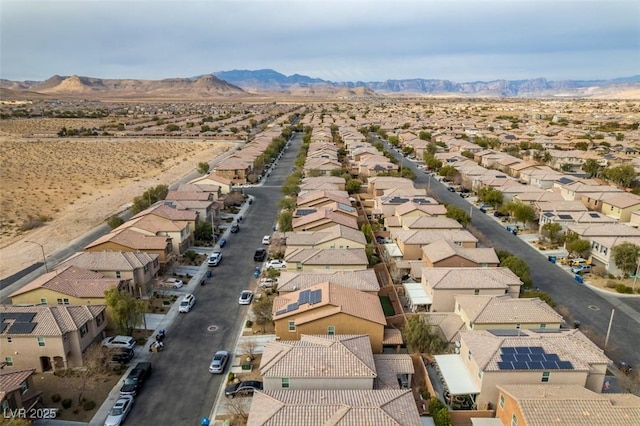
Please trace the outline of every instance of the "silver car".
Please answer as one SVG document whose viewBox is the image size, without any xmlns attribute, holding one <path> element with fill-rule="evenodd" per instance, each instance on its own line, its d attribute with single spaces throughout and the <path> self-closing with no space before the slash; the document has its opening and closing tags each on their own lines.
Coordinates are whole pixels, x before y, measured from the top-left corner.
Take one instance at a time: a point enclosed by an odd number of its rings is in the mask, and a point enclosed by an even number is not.
<svg viewBox="0 0 640 426">
<path fill-rule="evenodd" d="M 226 351 L 219 351 L 215 353 L 211 363 L 209 367 L 209 372 L 213 374 L 219 374 L 223 373 L 229 358 L 229 353 Z"/>
<path fill-rule="evenodd" d="M 134 397 L 129 395 L 121 395 L 113 406 L 109 412 L 108 416 L 104 423 L 104 426 L 118 426 L 122 425 L 130 411 L 134 401 Z"/>
</svg>

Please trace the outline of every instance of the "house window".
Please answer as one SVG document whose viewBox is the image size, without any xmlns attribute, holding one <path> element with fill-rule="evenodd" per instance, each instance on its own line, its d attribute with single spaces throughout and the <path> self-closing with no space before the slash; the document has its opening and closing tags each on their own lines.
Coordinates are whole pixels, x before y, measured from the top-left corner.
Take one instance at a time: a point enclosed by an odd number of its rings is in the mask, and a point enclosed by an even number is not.
<svg viewBox="0 0 640 426">
<path fill-rule="evenodd" d="M 331 269 L 331 265 L 325 265 L 325 269 Z"/>
<path fill-rule="evenodd" d="M 500 408 L 503 409 L 504 409 L 505 401 L 504 395 L 500 395 Z"/>
<path fill-rule="evenodd" d="M 40 304 L 45 304 L 46 306 L 47 302 L 47 299 L 45 298 L 41 298 L 40 300 Z"/>
<path fill-rule="evenodd" d="M 12 343 L 12 337 L 7 337 L 7 343 Z"/>
<path fill-rule="evenodd" d="M 478 371 L 478 375 L 477 373 L 479 379 L 482 379 L 482 372 L 480 371 Z"/>
<path fill-rule="evenodd" d="M 60 305 L 68 305 L 69 303 L 69 299 L 67 298 L 58 298 L 57 300 L 57 304 Z"/>
<path fill-rule="evenodd" d="M 540 325 L 540 329 L 546 329 L 546 323 L 541 323 Z"/>
<path fill-rule="evenodd" d="M 475 289 L 474 291 L 474 295 L 478 295 L 480 294 L 480 290 L 479 289 Z"/>
<path fill-rule="evenodd" d="M 468 353 L 468 359 L 471 360 L 472 356 L 472 354 L 470 350 Z"/>
<path fill-rule="evenodd" d="M 88 332 L 88 323 L 86 323 L 82 325 L 79 330 L 80 332 L 81 338 L 85 336 Z"/>
<path fill-rule="evenodd" d="M 288 327 L 290 332 L 294 332 L 296 329 L 295 325 L 295 321 L 289 321 L 288 323 Z"/>
<path fill-rule="evenodd" d="M 608 251 L 608 249 L 606 248 L 603 249 L 603 254 L 606 255 Z"/>
<path fill-rule="evenodd" d="M 9 356 L 4 358 L 6 359 L 5 360 L 6 366 L 11 367 L 13 366 L 13 358 Z"/>
<path fill-rule="evenodd" d="M 541 382 L 545 383 L 549 382 L 550 376 L 550 372 L 543 372 Z"/>
<path fill-rule="evenodd" d="M 37 337 L 38 346 L 40 347 L 44 347 L 45 345 L 45 338 L 41 336 Z"/>
<path fill-rule="evenodd" d="M 516 323 L 515 326 L 516 329 L 521 329 L 521 325 L 520 323 Z"/>
<path fill-rule="evenodd" d="M 281 380 L 281 387 L 284 389 L 288 389 L 290 386 L 290 382 L 289 378 L 284 378 L 284 376 Z"/>
<path fill-rule="evenodd" d="M 28 383 L 25 379 L 25 381 L 21 383 L 21 392 L 22 394 L 26 393 L 29 390 Z"/>
<path fill-rule="evenodd" d="M 117 271 L 115 272 L 116 278 L 120 279 L 121 277 L 121 271 Z"/>
<path fill-rule="evenodd" d="M 297 262 L 296 265 L 296 269 L 298 270 L 302 270 L 302 264 L 301 262 Z"/>
<path fill-rule="evenodd" d="M 335 326 L 329 326 L 327 330 L 327 334 L 330 335 L 335 335 Z"/>
<path fill-rule="evenodd" d="M 517 418 L 515 414 L 512 415 L 511 426 L 517 426 L 518 420 L 517 422 Z"/>
<path fill-rule="evenodd" d="M 103 322 L 104 320 L 104 312 L 101 312 L 96 318 L 96 322 L 99 327 Z"/>
</svg>

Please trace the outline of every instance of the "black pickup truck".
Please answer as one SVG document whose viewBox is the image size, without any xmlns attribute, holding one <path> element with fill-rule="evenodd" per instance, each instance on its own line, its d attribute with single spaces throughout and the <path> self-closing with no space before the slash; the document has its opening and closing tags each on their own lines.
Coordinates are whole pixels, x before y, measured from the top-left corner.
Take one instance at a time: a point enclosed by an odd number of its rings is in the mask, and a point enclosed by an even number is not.
<svg viewBox="0 0 640 426">
<path fill-rule="evenodd" d="M 133 368 L 125 379 L 124 383 L 120 390 L 120 395 L 130 395 L 134 396 L 138 394 L 143 384 L 150 374 L 151 372 L 152 366 L 150 362 L 140 362 Z"/>
</svg>

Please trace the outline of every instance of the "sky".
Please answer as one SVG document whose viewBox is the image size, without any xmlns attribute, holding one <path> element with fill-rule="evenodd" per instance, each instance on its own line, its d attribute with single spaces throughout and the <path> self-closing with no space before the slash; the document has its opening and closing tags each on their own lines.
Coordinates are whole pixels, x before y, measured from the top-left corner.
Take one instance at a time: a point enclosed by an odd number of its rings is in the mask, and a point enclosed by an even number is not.
<svg viewBox="0 0 640 426">
<path fill-rule="evenodd" d="M 54 75 L 76 75 L 100 78 L 158 79 L 193 76 L 236 69 L 273 69 L 286 75 L 300 74 L 332 81 L 380 81 L 411 78 L 446 79 L 457 82 L 546 78 L 550 80 L 583 79 L 609 79 L 640 74 L 640 0 L 238 0 L 0 0 L 0 78 L 12 80 L 44 80 Z"/>
</svg>

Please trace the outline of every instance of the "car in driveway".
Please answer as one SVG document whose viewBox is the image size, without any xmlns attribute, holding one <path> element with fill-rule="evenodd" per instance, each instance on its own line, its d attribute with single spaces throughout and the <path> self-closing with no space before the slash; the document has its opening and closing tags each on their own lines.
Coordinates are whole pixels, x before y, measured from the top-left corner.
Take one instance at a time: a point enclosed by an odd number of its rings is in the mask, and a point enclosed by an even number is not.
<svg viewBox="0 0 640 426">
<path fill-rule="evenodd" d="M 263 390 L 263 382 L 259 381 L 250 380 L 248 381 L 242 381 L 228 385 L 225 389 L 225 396 L 232 398 L 236 396 L 240 396 L 251 395 L 257 390 Z"/>
<path fill-rule="evenodd" d="M 571 272 L 575 274 L 577 274 L 590 273 L 592 268 L 590 264 L 585 264 L 583 265 L 579 265 L 571 267 Z"/>
<path fill-rule="evenodd" d="M 179 312 L 182 313 L 189 313 L 195 303 L 195 296 L 192 294 L 186 294 L 181 301 L 179 307 Z"/>
<path fill-rule="evenodd" d="M 264 261 L 264 260 L 266 257 L 267 251 L 263 248 L 257 248 L 254 254 L 254 261 Z"/>
<path fill-rule="evenodd" d="M 164 286 L 168 287 L 177 288 L 175 289 L 181 288 L 184 284 L 182 280 L 175 278 L 169 278 L 163 281 L 164 285 Z"/>
<path fill-rule="evenodd" d="M 590 265 L 591 263 L 591 261 L 587 259 L 581 258 L 575 258 L 570 261 L 570 266 L 571 266 Z"/>
<path fill-rule="evenodd" d="M 218 266 L 222 258 L 222 252 L 217 251 L 219 252 L 213 252 L 210 256 L 208 260 L 208 266 L 212 266 L 213 267 Z"/>
<path fill-rule="evenodd" d="M 126 349 L 132 349 L 136 346 L 136 341 L 133 337 L 129 336 L 118 335 L 116 336 L 108 337 L 102 340 L 102 346 L 109 348 Z"/>
<path fill-rule="evenodd" d="M 253 298 L 253 293 L 249 290 L 243 290 L 239 298 L 239 304 L 242 305 L 250 305 Z"/>
<path fill-rule="evenodd" d="M 213 374 L 219 374 L 223 373 L 227 363 L 229 359 L 229 352 L 222 350 L 216 352 L 213 357 L 209 367 L 209 372 Z"/>
<path fill-rule="evenodd" d="M 267 270 L 268 269 L 286 269 L 288 264 L 284 261 L 279 259 L 273 259 L 269 261 L 268 261 L 266 265 Z"/>
<path fill-rule="evenodd" d="M 133 349 L 124 348 L 120 349 L 111 349 L 107 348 L 107 353 L 109 357 L 109 362 L 113 364 L 126 364 L 133 358 L 135 353 Z"/>
<path fill-rule="evenodd" d="M 117 400 L 110 410 L 106 419 L 103 426 L 118 426 L 122 425 L 127 416 L 131 410 L 134 401 L 134 397 L 130 395 L 121 395 Z"/>
<path fill-rule="evenodd" d="M 142 386 L 150 374 L 152 369 L 151 362 L 139 362 L 130 372 L 125 379 L 124 383 L 120 389 L 120 395 L 129 395 L 134 396 L 138 394 Z"/>
</svg>

